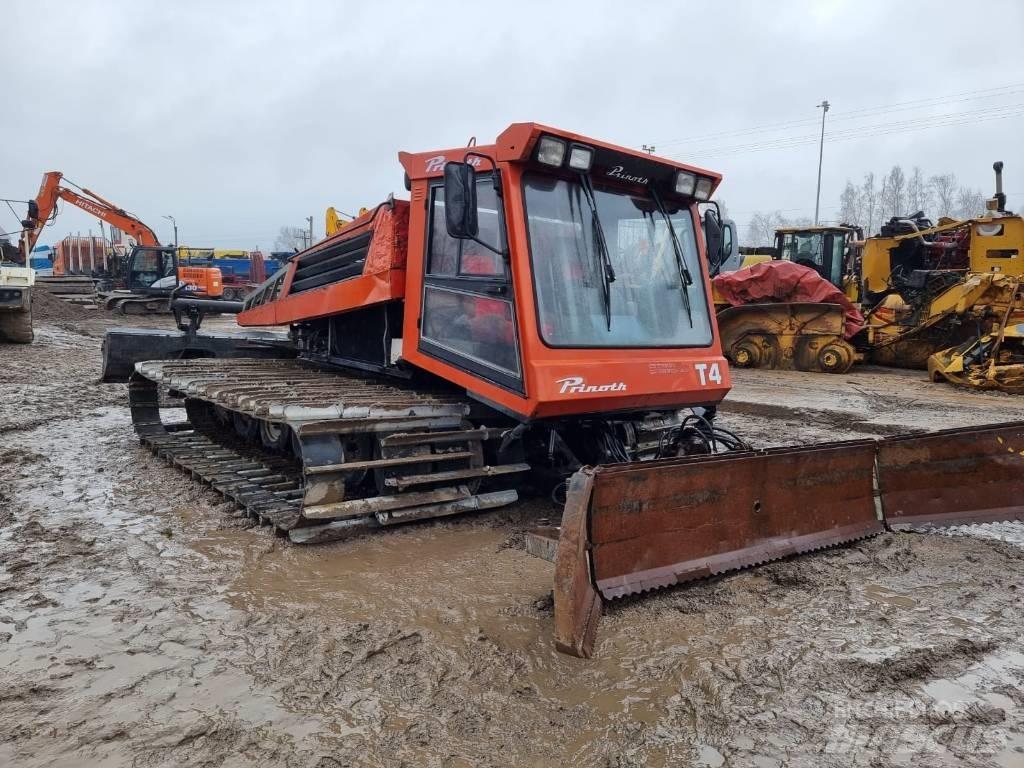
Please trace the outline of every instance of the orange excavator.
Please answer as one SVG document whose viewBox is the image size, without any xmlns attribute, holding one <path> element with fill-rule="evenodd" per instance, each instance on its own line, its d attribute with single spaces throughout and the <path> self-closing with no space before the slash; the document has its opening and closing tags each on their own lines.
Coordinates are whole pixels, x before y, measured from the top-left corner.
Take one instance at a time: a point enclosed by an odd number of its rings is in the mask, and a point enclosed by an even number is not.
<svg viewBox="0 0 1024 768">
<path fill-rule="evenodd" d="M 218 298 L 224 293 L 220 269 L 180 265 L 175 247 L 161 246 L 153 230 L 136 217 L 92 191 L 67 181 L 59 170 L 45 173 L 37 197 L 28 203 L 28 215 L 24 221 L 20 245 L 23 253 L 30 253 L 45 226 L 56 218 L 58 201 L 62 200 L 86 211 L 130 236 L 136 244 L 123 262 L 112 272 L 119 289 L 103 296 L 106 308 L 124 314 L 135 314 L 166 311 L 169 297 L 174 293 L 183 293 L 208 298 Z M 76 186 L 79 192 L 69 187 Z"/>
<path fill-rule="evenodd" d="M 389 199 L 292 259 L 245 300 L 240 326 L 289 326 L 289 336 L 203 334 L 193 323 L 186 331 L 111 330 L 104 341 L 104 380 L 127 380 L 134 429 L 145 446 L 302 545 L 387 530 L 394 525 L 499 507 L 537 489 L 565 503 L 561 529 L 554 535 L 556 644 L 563 652 L 589 656 L 604 601 L 870 536 L 889 528 L 1024 518 L 1024 423 L 895 438 L 758 450 L 714 423 L 715 409 L 731 388 L 713 307 L 708 265 L 721 262 L 724 229 L 711 198 L 721 176 L 711 171 L 535 123 L 512 124 L 489 145 L 400 154 L 410 200 Z M 160 408 L 183 405 L 188 420 L 163 424 Z M 177 307 L 202 312 L 204 301 L 178 298 Z"/>
</svg>

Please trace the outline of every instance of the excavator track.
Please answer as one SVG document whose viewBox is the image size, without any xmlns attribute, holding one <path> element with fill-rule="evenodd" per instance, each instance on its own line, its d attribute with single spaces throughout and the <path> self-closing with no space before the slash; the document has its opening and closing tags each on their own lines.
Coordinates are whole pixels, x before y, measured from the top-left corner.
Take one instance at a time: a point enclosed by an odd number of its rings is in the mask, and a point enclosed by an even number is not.
<svg viewBox="0 0 1024 768">
<path fill-rule="evenodd" d="M 485 465 L 483 443 L 500 438 L 505 428 L 477 426 L 472 420 L 476 406 L 466 398 L 445 389 L 429 390 L 321 369 L 293 360 L 202 359 L 137 363 L 129 387 L 133 425 L 142 443 L 168 462 L 210 486 L 246 510 L 249 515 L 286 533 L 294 543 L 317 543 L 343 538 L 405 522 L 488 509 L 512 503 L 518 498 L 515 490 L 479 491 L 483 480 L 529 470 L 526 464 Z M 187 421 L 164 424 L 159 411 L 168 399 L 184 404 Z"/>
<path fill-rule="evenodd" d="M 105 297 L 104 306 L 106 310 L 117 314 L 138 316 L 165 313 L 169 311 L 168 301 L 166 298 L 133 296 L 120 294 Z"/>
</svg>

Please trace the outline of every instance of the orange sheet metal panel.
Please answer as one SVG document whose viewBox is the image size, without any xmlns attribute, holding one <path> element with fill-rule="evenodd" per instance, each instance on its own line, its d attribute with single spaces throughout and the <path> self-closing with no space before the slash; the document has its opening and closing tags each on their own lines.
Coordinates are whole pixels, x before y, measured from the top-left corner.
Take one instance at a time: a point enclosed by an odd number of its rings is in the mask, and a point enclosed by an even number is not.
<svg viewBox="0 0 1024 768">
<path fill-rule="evenodd" d="M 890 438 L 880 442 L 878 458 L 879 482 L 886 521 L 894 529 L 1018 520 L 1024 520 L 1024 421 L 1003 424 L 947 430 L 923 435 Z"/>
<path fill-rule="evenodd" d="M 590 511 L 590 538 L 594 581 L 603 598 L 613 598 L 704 577 L 867 536 L 884 530 L 875 508 L 873 489 L 874 441 L 855 441 L 800 448 L 774 449 L 761 452 L 651 462 L 639 466 L 617 465 L 596 468 Z"/>
<path fill-rule="evenodd" d="M 392 205 L 383 204 L 356 219 L 337 233 L 295 256 L 289 266 L 289 272 L 278 300 L 251 309 L 239 314 L 238 323 L 243 326 L 283 325 L 333 315 L 376 304 L 401 299 L 405 296 L 405 269 L 408 247 L 409 201 L 394 200 Z M 369 231 L 373 232 L 367 252 L 362 274 L 299 293 L 291 294 L 292 283 L 296 270 L 304 258 L 312 257 L 347 240 L 363 235 Z"/>
<path fill-rule="evenodd" d="M 383 302 L 400 299 L 404 296 L 405 280 L 405 270 L 390 270 L 379 274 L 364 275 L 278 300 L 240 313 L 238 317 L 238 324 L 244 326 L 258 326 L 283 325 L 308 319 L 336 314 L 340 312 Z"/>
</svg>

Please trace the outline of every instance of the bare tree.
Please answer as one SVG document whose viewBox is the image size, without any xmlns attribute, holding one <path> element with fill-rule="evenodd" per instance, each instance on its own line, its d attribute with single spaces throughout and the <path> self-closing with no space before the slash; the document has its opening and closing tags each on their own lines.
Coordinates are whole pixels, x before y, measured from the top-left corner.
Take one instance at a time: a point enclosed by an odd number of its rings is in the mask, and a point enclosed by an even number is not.
<svg viewBox="0 0 1024 768">
<path fill-rule="evenodd" d="M 759 211 L 752 216 L 750 222 L 746 227 L 746 245 L 757 246 L 775 246 L 775 229 L 781 226 L 810 226 L 812 221 L 808 218 L 794 219 L 785 219 L 779 211 L 772 213 L 763 213 Z"/>
<path fill-rule="evenodd" d="M 858 188 L 848 181 L 839 198 L 840 221 L 862 225 L 869 237 L 882 222 L 891 217 L 904 216 L 920 210 L 934 219 L 944 217 L 967 218 L 984 213 L 986 198 L 982 191 L 959 185 L 954 173 L 925 176 L 919 165 L 914 167 L 909 177 L 905 175 L 900 165 L 894 165 L 888 174 L 881 176 L 881 188 L 877 190 L 875 173 L 866 173 L 862 183 Z M 777 213 L 772 225 L 779 226 L 782 219 Z"/>
<path fill-rule="evenodd" d="M 813 220 L 807 216 L 792 218 L 783 217 L 780 211 L 767 213 L 756 212 L 751 218 L 747 226 L 746 237 L 743 244 L 747 246 L 772 246 L 775 242 L 775 230 L 779 228 L 794 227 L 813 227 Z"/>
<path fill-rule="evenodd" d="M 776 212 L 776 227 L 809 227 L 813 226 L 813 222 L 812 218 L 806 216 L 793 218 L 791 219 L 783 217 Z"/>
<path fill-rule="evenodd" d="M 929 184 L 935 199 L 935 211 L 936 217 L 953 216 L 956 208 L 957 180 L 955 174 L 943 174 L 930 177 Z"/>
<path fill-rule="evenodd" d="M 882 177 L 881 187 L 879 191 L 878 201 L 879 209 L 879 222 L 886 220 L 886 212 L 892 210 L 892 195 L 889 182 L 889 178 L 887 175 Z"/>
<path fill-rule="evenodd" d="M 907 182 L 907 195 L 908 213 L 920 211 L 927 213 L 932 206 L 933 193 L 930 185 L 919 166 L 915 166 Z"/>
<path fill-rule="evenodd" d="M 848 180 L 840 197 L 840 201 L 839 218 L 841 222 L 848 223 L 861 223 L 861 203 L 859 190 L 852 182 Z"/>
<path fill-rule="evenodd" d="M 865 226 L 865 232 L 869 235 L 873 232 L 876 214 L 878 209 L 878 192 L 875 185 L 875 176 L 873 172 L 865 173 L 863 182 L 860 189 L 860 223 Z"/>
<path fill-rule="evenodd" d="M 984 212 L 986 199 L 983 193 L 979 190 L 966 187 L 961 187 L 958 191 L 956 197 L 956 216 L 959 218 L 968 218 L 980 215 Z"/>
<path fill-rule="evenodd" d="M 275 241 L 275 250 L 280 251 L 289 251 L 300 250 L 308 246 L 308 231 L 301 227 L 282 226 Z"/>
<path fill-rule="evenodd" d="M 902 168 L 898 165 L 894 165 L 888 175 L 883 181 L 882 203 L 884 212 L 893 217 L 902 215 L 906 201 L 906 179 Z"/>
<path fill-rule="evenodd" d="M 779 217 L 777 213 L 767 213 L 755 212 L 748 223 L 746 237 L 746 245 L 753 246 L 761 246 L 772 245 L 774 242 L 774 231 Z"/>
</svg>

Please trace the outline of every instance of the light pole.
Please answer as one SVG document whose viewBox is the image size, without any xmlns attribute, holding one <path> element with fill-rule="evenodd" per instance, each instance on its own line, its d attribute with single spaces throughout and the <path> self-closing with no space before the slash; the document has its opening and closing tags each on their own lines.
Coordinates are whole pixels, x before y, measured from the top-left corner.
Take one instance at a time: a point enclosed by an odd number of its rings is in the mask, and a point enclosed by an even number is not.
<svg viewBox="0 0 1024 768">
<path fill-rule="evenodd" d="M 816 202 L 814 223 L 816 227 L 819 223 L 820 196 L 823 149 L 825 122 L 825 117 L 829 109 L 830 105 L 826 98 L 821 104 L 817 105 L 817 108 L 822 108 L 822 121 L 821 136 L 819 148 L 819 162 L 817 182 Z"/>
<path fill-rule="evenodd" d="M 170 220 L 172 223 L 174 231 L 174 241 L 175 257 L 177 260 L 179 251 L 178 246 L 178 233 L 177 226 L 175 218 L 171 215 L 164 215 L 163 218 Z M 189 263 L 190 265 L 190 258 Z"/>
</svg>

